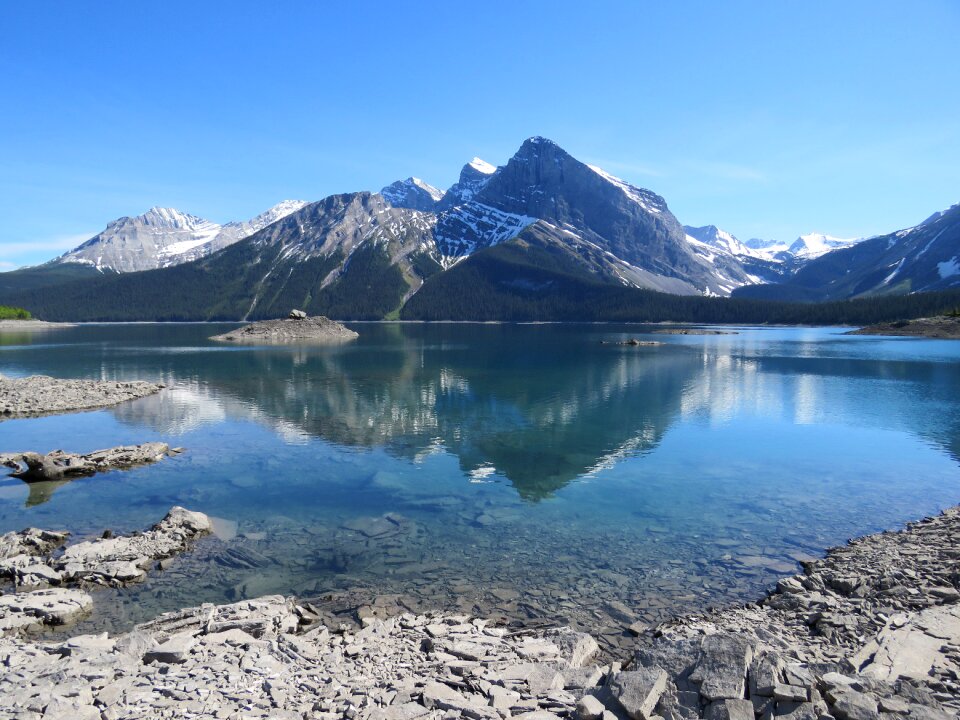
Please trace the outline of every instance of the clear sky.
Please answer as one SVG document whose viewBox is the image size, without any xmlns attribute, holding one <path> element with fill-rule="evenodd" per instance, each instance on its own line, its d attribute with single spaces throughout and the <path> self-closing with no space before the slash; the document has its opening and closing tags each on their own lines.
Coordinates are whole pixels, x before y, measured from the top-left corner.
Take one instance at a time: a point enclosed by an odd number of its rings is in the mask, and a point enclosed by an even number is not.
<svg viewBox="0 0 960 720">
<path fill-rule="evenodd" d="M 788 239 L 815 230 L 845 237 L 882 233 L 914 224 L 960 199 L 960 1 L 924 0 L 598 2 L 511 0 L 507 2 L 309 2 L 179 1 L 66 3 L 43 0 L 3 0 L 0 14 L 0 269 L 44 261 L 98 232 L 110 219 L 168 205 L 219 222 L 250 217 L 284 198 L 315 200 L 332 193 L 379 187 L 412 174 L 445 189 L 474 154 L 499 165 L 530 135 L 547 135 L 577 157 L 663 195 L 681 223 L 717 225 L 741 237 Z"/>
</svg>

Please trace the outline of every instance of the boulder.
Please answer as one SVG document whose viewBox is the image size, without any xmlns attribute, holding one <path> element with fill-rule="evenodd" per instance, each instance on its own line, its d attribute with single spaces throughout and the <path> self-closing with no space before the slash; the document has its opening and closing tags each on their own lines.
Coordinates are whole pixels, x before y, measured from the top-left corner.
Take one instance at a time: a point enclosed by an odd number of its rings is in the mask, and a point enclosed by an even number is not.
<svg viewBox="0 0 960 720">
<path fill-rule="evenodd" d="M 669 678 L 666 672 L 660 668 L 641 668 L 637 670 L 620 672 L 613 675 L 609 682 L 609 690 L 619 704 L 632 720 L 651 720 L 656 706 L 667 687 Z"/>
<path fill-rule="evenodd" d="M 746 639 L 730 634 L 718 634 L 705 637 L 701 644 L 701 656 L 697 665 L 690 677 L 691 681 L 699 685 L 699 690 L 702 697 L 709 701 L 744 698 L 747 673 L 753 654 L 753 646 Z"/>
</svg>

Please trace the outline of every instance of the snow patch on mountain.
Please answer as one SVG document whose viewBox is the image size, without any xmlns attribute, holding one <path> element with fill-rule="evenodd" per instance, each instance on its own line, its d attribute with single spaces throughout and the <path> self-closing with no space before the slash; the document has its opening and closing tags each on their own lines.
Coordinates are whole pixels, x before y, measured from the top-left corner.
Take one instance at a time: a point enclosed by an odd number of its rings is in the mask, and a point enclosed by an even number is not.
<svg viewBox="0 0 960 720">
<path fill-rule="evenodd" d="M 947 261 L 937 263 L 938 272 L 941 279 L 946 279 L 960 274 L 960 256 L 956 256 Z"/>
<path fill-rule="evenodd" d="M 528 226 L 536 222 L 537 218 L 505 212 L 478 202 L 469 202 L 458 206 L 454 210 L 442 214 L 438 221 L 434 236 L 437 247 L 443 259 L 442 263 L 445 267 L 483 247 L 488 247 L 513 238 Z"/>
<path fill-rule="evenodd" d="M 475 157 L 467 164 L 472 168 L 485 175 L 493 174 L 497 168 L 493 165 L 485 161 L 478 157 Z"/>
<path fill-rule="evenodd" d="M 635 202 L 648 212 L 658 214 L 667 209 L 661 198 L 655 194 L 647 190 L 635 186 L 619 178 L 608 173 L 597 166 L 587 164 L 588 168 L 607 181 L 619 188 L 627 197 Z"/>
</svg>

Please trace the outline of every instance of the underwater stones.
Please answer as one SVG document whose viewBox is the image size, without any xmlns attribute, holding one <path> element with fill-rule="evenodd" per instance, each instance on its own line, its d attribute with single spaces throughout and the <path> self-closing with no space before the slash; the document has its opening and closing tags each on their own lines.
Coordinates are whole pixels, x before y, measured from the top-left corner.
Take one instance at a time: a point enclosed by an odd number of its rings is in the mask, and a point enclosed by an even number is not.
<svg viewBox="0 0 960 720">
<path fill-rule="evenodd" d="M 397 533 L 399 530 L 398 524 L 392 522 L 384 517 L 375 518 L 369 517 L 360 517 L 348 521 L 343 524 L 344 529 L 352 530 L 361 534 L 367 537 L 379 537 L 384 535 Z"/>
</svg>

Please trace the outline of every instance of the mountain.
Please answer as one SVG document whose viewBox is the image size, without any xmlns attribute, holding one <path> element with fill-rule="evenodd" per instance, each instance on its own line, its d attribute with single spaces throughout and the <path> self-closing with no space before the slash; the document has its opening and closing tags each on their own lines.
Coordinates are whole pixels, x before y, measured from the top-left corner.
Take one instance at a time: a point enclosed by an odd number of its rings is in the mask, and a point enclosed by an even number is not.
<svg viewBox="0 0 960 720">
<path fill-rule="evenodd" d="M 287 202 L 248 222 L 221 226 L 172 210 L 155 209 L 137 218 L 123 218 L 76 250 L 44 266 L 0 274 L 0 303 L 18 305 L 50 320 L 252 320 L 284 316 L 292 307 L 341 319 L 674 319 L 730 322 L 775 316 L 784 321 L 796 315 L 791 308 L 763 308 L 752 303 L 710 304 L 702 296 L 726 296 L 742 287 L 774 282 L 792 299 L 814 293 L 808 286 L 792 291 L 801 263 L 814 264 L 864 246 L 835 250 L 811 261 L 772 247 L 754 248 L 714 226 L 682 227 L 661 196 L 577 160 L 550 140 L 536 136 L 525 141 L 507 163 L 497 168 L 476 158 L 464 166 L 456 183 L 444 193 L 414 177 L 391 184 L 380 193 L 361 192 L 333 195 L 311 204 Z M 862 306 L 857 317 L 881 317 L 896 304 Z M 950 212 L 933 218 L 922 227 L 936 227 L 950 219 Z M 811 238 L 807 253 L 815 253 L 831 239 L 821 237 L 819 247 Z M 833 308 L 829 318 L 852 317 L 844 308 Z"/>
<path fill-rule="evenodd" d="M 74 264 L 87 265 L 99 271 L 134 272 L 172 266 L 205 257 L 246 237 L 304 206 L 305 202 L 288 200 L 280 203 L 250 220 L 222 225 L 174 209 L 155 207 L 137 217 L 123 217 L 109 223 L 105 230 L 76 248 L 53 260 L 53 264 Z"/>
<path fill-rule="evenodd" d="M 944 211 L 936 213 L 919 225 L 892 233 L 867 239 L 820 255 L 806 264 L 791 278 L 782 284 L 744 287 L 735 293 L 742 297 L 813 301 L 850 298 L 865 296 L 939 291 L 960 287 L 960 203 Z"/>
<path fill-rule="evenodd" d="M 443 192 L 416 177 L 410 177 L 405 180 L 397 181 L 383 188 L 380 193 L 386 201 L 395 207 L 424 211 L 431 211 L 444 196 Z"/>
<path fill-rule="evenodd" d="M 565 245 L 573 255 L 587 255 L 599 251 L 594 261 L 606 266 L 606 274 L 619 284 L 681 294 L 727 295 L 735 287 L 756 281 L 735 262 L 717 266 L 691 249 L 682 228 L 662 197 L 648 190 L 638 188 L 594 166 L 581 163 L 547 138 L 528 138 L 506 165 L 497 169 L 467 201 L 438 216 L 435 238 L 439 250 L 448 262 L 470 262 L 470 255 L 505 241 L 523 242 L 522 230 L 537 222 L 543 232 L 553 235 L 553 243 Z"/>
<path fill-rule="evenodd" d="M 751 247 L 750 242 L 759 243 L 765 242 L 755 240 L 743 243 L 733 235 L 713 225 L 699 227 L 684 226 L 687 241 L 697 253 L 717 267 L 730 266 L 738 266 L 748 275 L 750 284 L 779 282 L 791 276 L 801 264 L 792 254 L 783 251 L 786 247 L 771 243 L 765 247 Z"/>
</svg>

